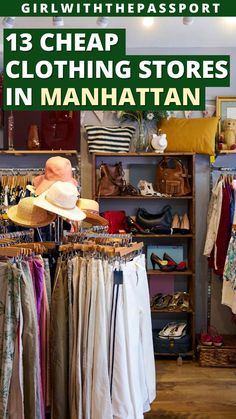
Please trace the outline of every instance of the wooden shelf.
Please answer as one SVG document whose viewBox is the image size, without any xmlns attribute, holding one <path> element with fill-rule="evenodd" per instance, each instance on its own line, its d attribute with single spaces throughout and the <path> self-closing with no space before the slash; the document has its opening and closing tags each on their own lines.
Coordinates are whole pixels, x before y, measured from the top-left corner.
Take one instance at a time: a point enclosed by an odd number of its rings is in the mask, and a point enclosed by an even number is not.
<svg viewBox="0 0 236 419">
<path fill-rule="evenodd" d="M 167 308 L 165 309 L 160 309 L 156 310 L 152 309 L 151 312 L 152 314 L 163 313 L 168 313 L 166 314 L 171 313 L 169 314 L 178 313 L 187 313 L 194 314 L 194 311 L 192 309 L 184 310 L 176 309 L 178 310 L 168 310 Z"/>
<path fill-rule="evenodd" d="M 193 275 L 193 272 L 191 270 L 181 271 L 176 271 L 165 272 L 158 269 L 156 270 L 147 270 L 147 274 L 150 275 L 167 276 L 168 274 L 168 276 L 172 275 L 177 276 L 188 276 Z"/>
<path fill-rule="evenodd" d="M 217 155 L 223 155 L 232 154 L 236 154 L 236 149 L 232 150 L 225 150 L 219 151 L 218 150 Z"/>
<path fill-rule="evenodd" d="M 115 196 L 111 196 L 95 195 L 95 200 L 98 199 L 112 199 L 123 200 L 121 199 L 130 200 L 128 199 L 135 200 L 185 200 L 187 199 L 192 200 L 192 196 L 182 196 L 178 197 L 174 196 L 164 197 L 152 196 L 134 195 L 127 195 Z"/>
<path fill-rule="evenodd" d="M 161 310 L 152 310 L 153 316 L 158 324 L 161 317 L 182 318 L 181 316 L 188 320 L 189 332 L 192 344 L 189 351 L 182 356 L 195 357 L 194 347 L 195 349 L 195 314 L 194 310 L 195 304 L 195 211 L 195 153 L 188 152 L 184 153 L 182 152 L 176 153 L 172 152 L 160 154 L 153 152 L 145 153 L 94 153 L 92 157 L 92 186 L 93 196 L 100 201 L 100 211 L 121 209 L 133 214 L 137 211 L 138 206 L 147 206 L 148 211 L 153 212 L 151 208 L 163 206 L 165 202 L 171 205 L 173 210 L 182 213 L 180 209 L 184 206 L 189 218 L 191 230 L 187 230 L 188 234 L 144 234 L 139 232 L 133 235 L 133 241 L 144 241 L 146 251 L 149 246 L 159 246 L 163 244 L 167 246 L 179 245 L 183 247 L 188 261 L 188 269 L 185 271 L 180 271 L 164 272 L 158 269 L 148 269 L 147 274 L 151 292 L 153 284 L 157 281 L 163 284 L 167 280 L 168 276 L 172 276 L 174 283 L 180 287 L 183 281 L 184 287 L 189 294 L 192 302 L 192 307 L 188 310 L 168 310 L 168 308 Z M 191 186 L 191 191 L 189 195 L 179 197 L 175 196 L 166 197 L 135 195 L 101 196 L 97 194 L 97 187 L 99 179 L 99 173 L 98 169 L 101 163 L 115 164 L 119 160 L 128 172 L 127 179 L 134 180 L 134 184 L 138 183 L 138 179 L 146 174 L 154 179 L 157 163 L 164 157 L 176 158 L 182 160 L 188 169 L 188 174 Z M 169 356 L 176 356 L 176 353 L 157 353 L 154 355 Z M 139 168 L 142 169 L 139 176 Z M 159 313 L 163 313 L 162 317 Z"/>
<path fill-rule="evenodd" d="M 169 356 L 167 357 L 178 356 L 180 353 L 182 357 L 193 357 L 195 356 L 195 352 L 192 350 L 185 353 L 185 352 L 178 351 L 180 352 L 166 353 L 154 352 L 154 356 Z"/>
<path fill-rule="evenodd" d="M 56 154 L 75 155 L 78 153 L 77 150 L 0 150 L 0 154 L 5 155 L 14 155 L 33 154 Z"/>
<path fill-rule="evenodd" d="M 111 153 L 102 152 L 100 153 L 94 153 L 92 154 L 98 156 L 103 156 L 110 157 L 108 156 L 125 157 L 155 157 L 172 156 L 170 157 L 179 156 L 193 156 L 197 153 L 189 152 L 170 152 L 162 153 L 148 152 L 138 153 L 134 152 L 122 153 Z"/>
<path fill-rule="evenodd" d="M 137 235 L 133 235 L 133 237 L 138 238 L 144 238 L 148 239 L 155 238 L 174 238 L 172 239 L 179 238 L 184 238 L 182 239 L 189 238 L 193 238 L 194 235 L 192 234 L 159 234 L 160 235 L 154 234 L 135 234 Z"/>
</svg>

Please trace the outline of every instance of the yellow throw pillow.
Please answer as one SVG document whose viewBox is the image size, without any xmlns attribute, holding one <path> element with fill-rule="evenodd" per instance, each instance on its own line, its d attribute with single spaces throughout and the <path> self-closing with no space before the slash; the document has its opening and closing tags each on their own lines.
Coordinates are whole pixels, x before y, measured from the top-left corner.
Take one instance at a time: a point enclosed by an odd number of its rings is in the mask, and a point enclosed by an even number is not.
<svg viewBox="0 0 236 419">
<path fill-rule="evenodd" d="M 171 118 L 168 120 L 163 120 L 159 128 L 167 135 L 168 146 L 166 150 L 168 152 L 195 152 L 200 154 L 204 154 L 215 155 L 215 136 L 217 131 L 218 121 L 218 117 L 213 117 L 211 118 L 194 118 L 190 119 L 180 118 Z"/>
</svg>

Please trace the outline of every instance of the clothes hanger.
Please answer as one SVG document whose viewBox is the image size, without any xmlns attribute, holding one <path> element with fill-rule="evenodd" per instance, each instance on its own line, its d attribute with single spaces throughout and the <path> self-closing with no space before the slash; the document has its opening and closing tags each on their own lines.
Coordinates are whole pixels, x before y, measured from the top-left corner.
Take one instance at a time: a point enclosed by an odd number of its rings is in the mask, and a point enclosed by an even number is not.
<svg viewBox="0 0 236 419">
<path fill-rule="evenodd" d="M 23 247 L 11 246 L 8 246 L 4 247 L 0 247 L 0 256 L 15 257 L 24 256 L 28 256 L 33 253 L 32 252 L 31 249 L 30 249 Z"/>
<path fill-rule="evenodd" d="M 145 243 L 141 242 L 135 242 L 128 246 L 123 246 L 117 247 L 106 245 L 101 245 L 93 243 L 87 244 L 73 243 L 61 245 L 59 247 L 59 252 L 66 252 L 68 253 L 75 250 L 79 250 L 85 253 L 88 252 L 96 252 L 104 254 L 111 257 L 119 256 L 122 257 L 139 251 L 143 249 Z"/>
</svg>

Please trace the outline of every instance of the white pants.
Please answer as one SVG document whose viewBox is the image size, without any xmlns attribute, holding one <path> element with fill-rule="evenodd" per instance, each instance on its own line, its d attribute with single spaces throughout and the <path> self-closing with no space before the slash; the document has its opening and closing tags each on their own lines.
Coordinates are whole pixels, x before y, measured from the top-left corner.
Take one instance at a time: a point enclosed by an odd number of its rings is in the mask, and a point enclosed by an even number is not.
<svg viewBox="0 0 236 419">
<path fill-rule="evenodd" d="M 113 314 L 116 318 L 116 322 L 113 322 L 111 338 L 111 353 L 113 354 L 112 375 L 112 402 L 114 419 L 139 419 L 143 418 L 143 413 L 150 408 L 150 403 L 156 398 L 156 383 L 151 321 L 148 284 L 145 266 L 145 257 L 142 255 L 129 262 L 122 264 L 120 268 L 123 272 L 123 285 L 114 285 L 113 302 L 112 301 Z"/>
</svg>

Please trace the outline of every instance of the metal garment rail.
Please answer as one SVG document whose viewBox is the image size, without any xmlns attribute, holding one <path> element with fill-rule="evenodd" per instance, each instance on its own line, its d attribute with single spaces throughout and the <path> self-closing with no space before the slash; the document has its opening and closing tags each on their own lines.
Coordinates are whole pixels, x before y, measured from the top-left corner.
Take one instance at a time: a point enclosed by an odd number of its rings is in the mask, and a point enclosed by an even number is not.
<svg viewBox="0 0 236 419">
<path fill-rule="evenodd" d="M 235 173 L 236 175 L 236 167 L 215 166 L 214 166 L 214 164 L 213 163 L 210 167 L 210 192 L 212 191 L 213 185 L 213 172 L 218 172 L 227 174 L 228 173 Z M 212 269 L 208 268 L 208 280 L 207 293 L 208 297 L 207 302 L 207 326 L 210 326 L 211 303 L 211 298 L 212 278 Z"/>
<path fill-rule="evenodd" d="M 21 168 L 17 167 L 19 168 L 0 168 L 0 173 L 2 172 L 6 173 L 10 173 L 14 175 L 18 173 L 21 174 L 24 172 L 28 173 L 29 172 L 44 172 L 44 167 L 38 168 Z M 72 167 L 72 171 L 75 172 L 79 172 L 79 169 L 74 167 Z"/>
</svg>

